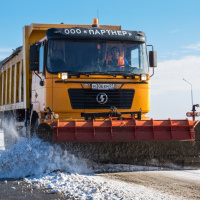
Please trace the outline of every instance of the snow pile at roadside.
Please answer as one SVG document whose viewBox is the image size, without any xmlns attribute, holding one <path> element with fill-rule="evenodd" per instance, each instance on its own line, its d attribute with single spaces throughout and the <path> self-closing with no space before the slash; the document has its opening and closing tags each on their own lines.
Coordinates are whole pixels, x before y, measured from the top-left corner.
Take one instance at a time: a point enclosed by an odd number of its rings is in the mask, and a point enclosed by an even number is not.
<svg viewBox="0 0 200 200">
<path fill-rule="evenodd" d="M 33 189 L 38 189 L 42 187 L 49 188 L 51 193 L 62 192 L 65 196 L 77 197 L 81 199 L 130 199 L 134 196 L 133 192 L 128 192 L 124 189 L 120 187 L 116 188 L 111 182 L 93 174 L 94 171 L 102 171 L 104 167 L 85 160 L 81 160 L 70 154 L 65 150 L 61 149 L 58 145 L 51 145 L 50 143 L 44 142 L 36 138 L 30 140 L 22 139 L 9 150 L 0 152 L 0 178 L 23 178 L 29 184 L 33 184 Z M 123 167 L 117 166 L 122 169 L 130 170 L 130 167 Z M 107 169 L 113 168 L 113 165 L 108 165 Z"/>
<path fill-rule="evenodd" d="M 48 188 L 50 189 L 50 193 L 56 193 L 61 192 L 67 197 L 74 197 L 78 199 L 99 199 L 97 200 L 104 199 L 134 199 L 135 195 L 133 191 L 129 190 L 122 185 L 121 186 L 114 184 L 114 180 L 113 182 L 111 182 L 105 179 L 95 175 L 90 175 L 70 174 L 58 172 L 56 173 L 52 173 L 41 177 L 37 177 L 25 179 L 25 180 L 29 185 L 29 183 L 33 184 L 38 188 L 43 187 Z"/>
<path fill-rule="evenodd" d="M 34 189 L 44 188 L 48 188 L 50 191 L 50 193 L 62 193 L 67 198 L 73 199 L 88 200 L 128 200 L 126 199 L 133 200 L 147 200 L 145 199 L 158 200 L 162 199 L 165 200 L 179 200 L 180 198 L 167 193 L 164 193 L 160 191 L 151 189 L 144 186 L 133 183 L 126 183 L 122 181 L 115 180 L 111 180 L 97 175 L 90 175 L 70 174 L 59 172 L 48 174 L 42 176 L 27 178 L 24 179 L 27 184 L 33 184 Z"/>
<path fill-rule="evenodd" d="M 87 167 L 85 160 L 80 160 L 70 154 L 66 151 L 61 149 L 58 145 L 52 145 L 46 142 L 46 143 L 36 138 L 31 139 L 33 140 L 23 139 L 19 140 L 17 144 L 13 145 L 11 149 L 7 151 L 2 151 L 0 155 L 0 178 L 20 178 L 28 176 L 40 175 L 44 173 L 49 173 L 56 170 L 60 170 L 64 172 L 77 173 L 92 173 Z"/>
</svg>

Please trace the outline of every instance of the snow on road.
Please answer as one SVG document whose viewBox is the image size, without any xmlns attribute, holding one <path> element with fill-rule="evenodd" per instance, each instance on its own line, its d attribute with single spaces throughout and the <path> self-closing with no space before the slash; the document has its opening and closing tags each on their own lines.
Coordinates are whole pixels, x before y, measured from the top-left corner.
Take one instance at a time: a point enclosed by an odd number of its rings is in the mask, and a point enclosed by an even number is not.
<svg viewBox="0 0 200 200">
<path fill-rule="evenodd" d="M 115 171 L 159 171 L 159 173 L 165 173 L 162 168 L 127 165 L 114 165 L 112 164 L 102 165 L 94 163 L 88 160 L 79 159 L 61 148 L 57 145 L 53 145 L 43 142 L 36 138 L 31 139 L 33 140 L 21 139 L 9 150 L 0 150 L 0 178 L 24 178 L 24 181 L 28 184 L 34 184 L 34 188 L 38 189 L 42 187 L 50 188 L 52 193 L 60 192 L 64 193 L 67 197 L 73 196 L 79 199 L 151 199 L 181 199 L 178 197 L 155 190 L 146 187 L 135 183 L 129 184 L 128 183 L 116 180 L 110 180 L 96 174 L 95 173 L 100 173 L 106 171 L 114 172 Z M 172 177 L 177 176 L 177 178 L 182 179 L 200 180 L 200 170 L 189 170 L 187 171 L 172 171 L 168 172 Z"/>
</svg>

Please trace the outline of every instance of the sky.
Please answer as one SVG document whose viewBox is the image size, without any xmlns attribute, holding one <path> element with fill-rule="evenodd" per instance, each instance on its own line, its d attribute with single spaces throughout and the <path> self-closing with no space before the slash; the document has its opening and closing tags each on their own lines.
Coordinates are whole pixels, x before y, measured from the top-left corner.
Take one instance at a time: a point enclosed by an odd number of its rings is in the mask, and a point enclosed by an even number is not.
<svg viewBox="0 0 200 200">
<path fill-rule="evenodd" d="M 17 47 L 22 45 L 22 30 L 23 26 L 33 23 L 59 23 L 63 22 L 67 24 L 92 24 L 92 19 L 98 17 L 99 19 L 99 24 L 108 25 L 121 25 L 123 30 L 136 30 L 145 32 L 147 39 L 147 44 L 153 45 L 158 57 L 158 66 L 154 69 L 154 74 L 151 78 L 151 110 L 148 115 L 150 118 L 159 119 L 186 119 L 185 113 L 191 111 L 192 107 L 192 100 L 194 104 L 200 104 L 200 10 L 200 0 L 139 0 L 125 0 L 121 1 L 107 0 L 59 0 L 55 1 L 51 0 L 36 0 L 32 1 L 20 0 L 0 0 L 0 61 L 6 57 Z M 200 108 L 196 109 L 200 112 Z M 152 69 L 149 73 L 152 74 Z M 191 90 L 193 95 L 191 97 Z"/>
</svg>

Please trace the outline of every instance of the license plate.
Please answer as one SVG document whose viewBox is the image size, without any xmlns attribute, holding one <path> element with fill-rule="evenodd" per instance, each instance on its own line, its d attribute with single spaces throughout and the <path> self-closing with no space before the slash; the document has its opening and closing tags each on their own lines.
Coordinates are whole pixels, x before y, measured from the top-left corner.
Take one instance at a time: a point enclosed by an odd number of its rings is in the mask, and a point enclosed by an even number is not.
<svg viewBox="0 0 200 200">
<path fill-rule="evenodd" d="M 92 89 L 95 90 L 114 90 L 115 88 L 115 84 L 92 84 Z"/>
</svg>

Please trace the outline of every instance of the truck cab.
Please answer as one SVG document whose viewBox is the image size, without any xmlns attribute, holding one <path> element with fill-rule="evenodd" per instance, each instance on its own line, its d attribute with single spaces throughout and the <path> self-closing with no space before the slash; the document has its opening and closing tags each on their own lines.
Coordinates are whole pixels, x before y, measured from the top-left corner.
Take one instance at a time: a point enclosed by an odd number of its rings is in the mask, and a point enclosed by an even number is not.
<svg viewBox="0 0 200 200">
<path fill-rule="evenodd" d="M 145 33 L 138 31 L 130 31 L 115 29 L 108 29 L 97 27 L 92 27 L 52 28 L 47 30 L 45 38 L 33 44 L 30 48 L 30 70 L 34 71 L 32 79 L 32 99 L 33 111 L 37 113 L 41 122 L 47 121 L 54 118 L 59 118 L 59 120 L 72 120 L 77 119 L 81 120 L 94 119 L 104 119 L 110 116 L 131 117 L 138 119 L 145 119 L 150 107 L 149 102 L 150 97 L 149 94 L 149 66 Z M 156 67 L 156 53 L 152 50 L 150 56 L 150 66 Z"/>
</svg>

